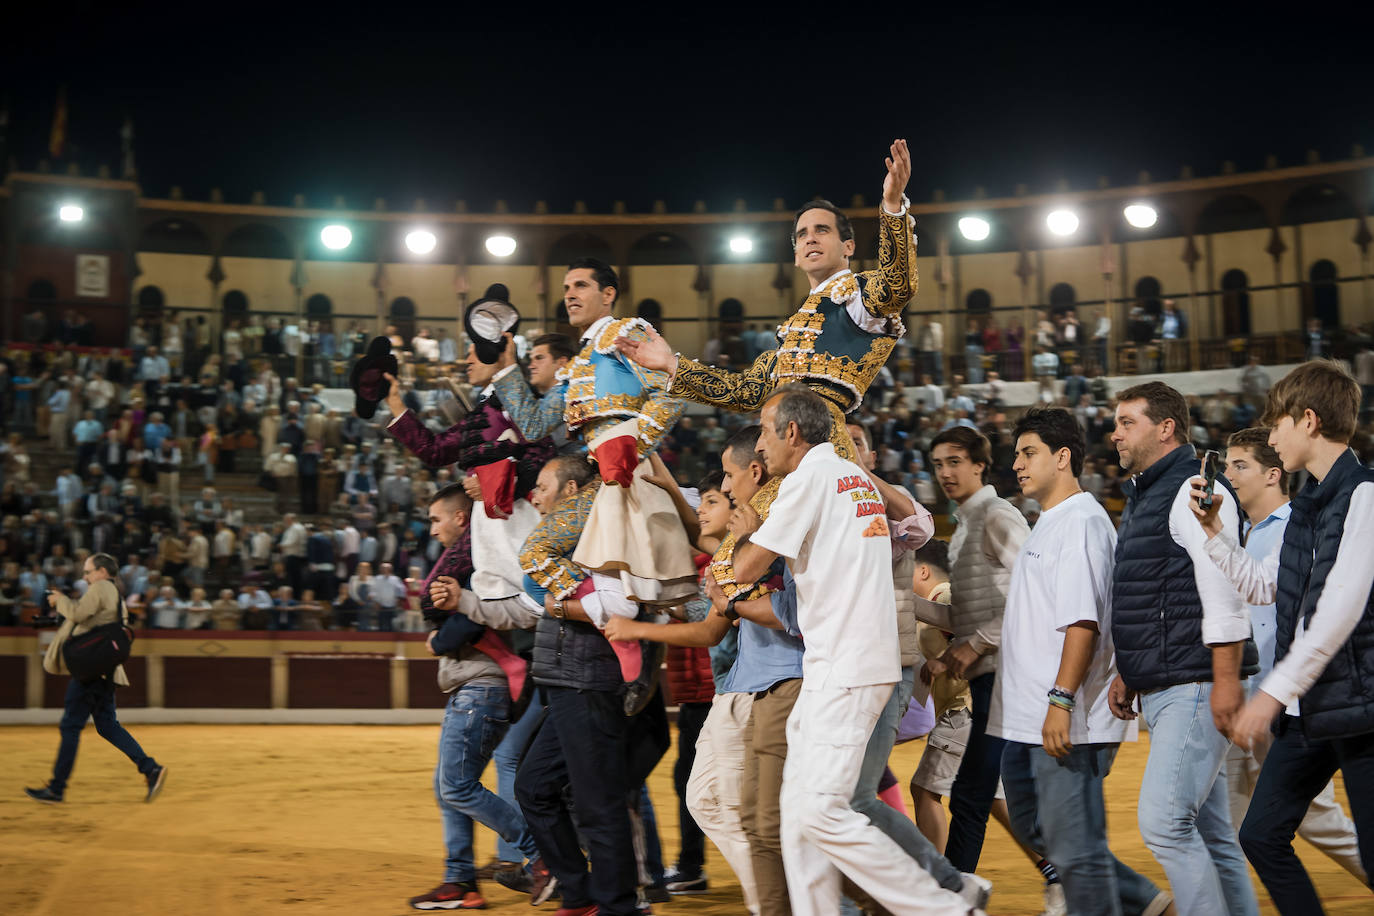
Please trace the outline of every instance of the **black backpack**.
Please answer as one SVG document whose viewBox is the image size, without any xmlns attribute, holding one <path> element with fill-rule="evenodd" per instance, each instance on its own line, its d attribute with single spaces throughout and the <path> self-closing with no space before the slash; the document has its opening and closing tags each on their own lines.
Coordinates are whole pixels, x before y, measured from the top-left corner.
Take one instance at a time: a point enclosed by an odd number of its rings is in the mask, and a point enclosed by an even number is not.
<svg viewBox="0 0 1374 916">
<path fill-rule="evenodd" d="M 62 648 L 64 662 L 71 673 L 78 681 L 89 682 L 112 674 L 116 668 L 129 658 L 135 635 L 128 624 L 127 612 L 121 595 L 119 599 L 119 616 L 116 621 L 96 627 L 78 636 L 72 636 L 67 639 Z"/>
</svg>

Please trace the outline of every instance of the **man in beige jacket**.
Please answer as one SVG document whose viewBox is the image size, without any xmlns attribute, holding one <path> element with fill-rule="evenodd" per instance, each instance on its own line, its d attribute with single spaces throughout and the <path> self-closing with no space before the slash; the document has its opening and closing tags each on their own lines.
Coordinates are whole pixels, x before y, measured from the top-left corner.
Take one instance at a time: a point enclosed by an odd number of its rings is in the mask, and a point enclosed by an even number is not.
<svg viewBox="0 0 1374 916">
<path fill-rule="evenodd" d="M 126 686 L 130 683 L 121 665 L 108 675 L 84 682 L 72 677 L 66 695 L 64 713 L 60 723 L 61 742 L 51 781 L 41 789 L 25 788 L 29 797 L 44 803 L 59 803 L 63 801 L 67 781 L 74 765 L 81 735 L 87 719 L 94 718 L 98 734 L 128 756 L 146 781 L 146 802 L 153 802 L 164 786 L 167 769 L 145 753 L 136 741 L 118 721 L 114 694 L 116 686 Z M 100 553 L 85 559 L 82 575 L 88 585 L 86 593 L 76 602 L 57 592 L 49 592 L 48 603 L 64 620 L 45 655 L 44 670 L 53 675 L 68 673 L 63 659 L 62 646 L 68 638 L 85 633 L 96 627 L 112 623 L 126 612 L 114 581 L 118 573 L 118 562 L 108 554 Z"/>
</svg>

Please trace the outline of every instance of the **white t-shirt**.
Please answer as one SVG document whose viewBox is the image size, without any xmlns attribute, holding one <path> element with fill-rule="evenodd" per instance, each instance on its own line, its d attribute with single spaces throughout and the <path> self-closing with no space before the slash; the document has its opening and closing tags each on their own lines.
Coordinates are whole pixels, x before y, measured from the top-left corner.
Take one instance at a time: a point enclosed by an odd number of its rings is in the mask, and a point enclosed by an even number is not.
<svg viewBox="0 0 1374 916">
<path fill-rule="evenodd" d="M 821 443 L 808 450 L 797 469 L 784 478 L 767 518 L 750 541 L 788 559 L 795 582 L 798 602 L 798 623 L 806 649 L 803 664 L 803 689 L 846 688 L 896 683 L 901 677 L 889 532 L 884 503 L 861 468 L 837 456 L 831 443 Z"/>
<path fill-rule="evenodd" d="M 1136 725 L 1113 717 L 1108 704 L 1108 689 L 1117 672 L 1111 633 L 1111 595 L 1116 533 L 1108 514 L 1092 495 L 1080 492 L 1041 514 L 1040 519 L 1023 545 L 1012 571 L 1003 624 L 998 677 L 987 733 L 1020 743 L 1042 745 L 1042 730 L 1048 707 L 1047 692 L 1054 686 L 1061 660 L 1066 628 L 1082 620 L 1096 623 L 1099 634 L 1092 661 L 1076 694 L 1076 705 L 1071 715 L 1070 740 L 1073 744 L 1115 743 L 1136 738 Z"/>
</svg>

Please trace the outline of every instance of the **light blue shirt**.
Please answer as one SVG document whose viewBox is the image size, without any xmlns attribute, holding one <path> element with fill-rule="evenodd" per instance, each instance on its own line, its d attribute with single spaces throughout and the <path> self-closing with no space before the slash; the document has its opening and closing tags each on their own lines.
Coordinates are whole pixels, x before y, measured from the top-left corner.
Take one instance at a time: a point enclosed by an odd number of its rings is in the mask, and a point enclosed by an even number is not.
<svg viewBox="0 0 1374 916">
<path fill-rule="evenodd" d="M 99 421 L 92 419 L 82 419 L 76 423 L 73 429 L 73 439 L 79 444 L 89 444 L 99 441 L 103 433 L 103 428 Z"/>
<path fill-rule="evenodd" d="M 145 448 L 151 451 L 157 450 L 164 439 L 171 435 L 171 428 L 164 423 L 150 423 L 144 424 L 143 437 Z"/>
<path fill-rule="evenodd" d="M 170 368 L 167 358 L 160 356 L 144 356 L 140 363 L 139 378 L 146 381 L 159 379 L 163 376 L 170 376 Z"/>
<path fill-rule="evenodd" d="M 59 389 L 48 398 L 47 405 L 52 413 L 64 413 L 68 408 L 71 396 L 70 392 L 65 389 Z"/>
<path fill-rule="evenodd" d="M 1259 562 L 1263 562 L 1268 555 L 1280 547 L 1291 512 L 1291 503 L 1286 502 L 1264 519 L 1250 528 L 1245 544 L 1245 551 Z M 1276 639 L 1276 604 L 1251 605 L 1249 609 L 1253 636 L 1258 650 L 1260 673 L 1253 683 L 1259 685 L 1275 665 Z"/>
<path fill-rule="evenodd" d="M 772 629 L 741 619 L 739 623 L 738 655 L 730 672 L 718 689 L 722 692 L 742 692 L 755 693 L 766 690 L 781 681 L 802 677 L 803 645 L 800 639 L 786 632 Z M 796 592 L 790 571 L 783 567 L 784 589 L 771 595 L 775 615 L 787 626 L 788 615 L 795 633 Z"/>
</svg>

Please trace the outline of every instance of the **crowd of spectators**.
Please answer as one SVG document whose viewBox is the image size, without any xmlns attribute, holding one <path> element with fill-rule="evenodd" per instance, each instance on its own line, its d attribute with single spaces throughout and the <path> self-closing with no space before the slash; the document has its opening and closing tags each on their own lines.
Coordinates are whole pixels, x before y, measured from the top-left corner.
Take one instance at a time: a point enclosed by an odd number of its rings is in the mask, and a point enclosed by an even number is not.
<svg viewBox="0 0 1374 916">
<path fill-rule="evenodd" d="M 451 468 L 425 468 L 385 434 L 386 409 L 368 423 L 325 389 L 345 384 L 351 361 L 364 351 L 369 337 L 356 321 L 337 336 L 329 325 L 311 321 L 301 330 L 275 319 L 228 322 L 215 351 L 202 316 L 135 322 L 124 350 L 85 348 L 87 321 L 73 311 L 49 336 L 62 346 L 12 348 L 0 357 L 0 622 L 15 624 L 49 587 L 78 594 L 85 555 L 108 551 L 125 562 L 120 575 L 130 609 L 150 628 L 346 629 L 421 629 L 410 593 L 441 551 L 423 516 L 428 497 L 452 478 Z M 993 445 L 994 484 L 1033 519 L 1039 508 L 1022 502 L 1010 474 L 1011 430 L 1017 413 L 1002 402 L 1007 379 L 990 367 L 975 381 L 950 372 L 925 347 L 941 344 L 938 322 L 929 314 L 900 344 L 856 416 L 874 441 L 878 475 L 909 490 L 938 516 L 949 512 L 930 470 L 929 441 L 942 430 L 960 424 L 983 430 Z M 1039 399 L 1073 409 L 1090 442 L 1081 485 L 1112 510 L 1121 504 L 1119 468 L 1111 441 L 1114 405 L 1102 373 L 1078 363 L 1042 373 Z M 408 406 L 435 432 L 451 426 L 472 394 L 463 383 L 457 344 L 443 329 L 420 328 L 409 341 L 387 328 L 401 362 Z M 1193 442 L 1200 448 L 1220 448 L 1230 432 L 1253 423 L 1271 379 L 1253 358 L 1229 389 L 1190 399 Z M 740 414 L 685 414 L 658 452 L 678 480 L 688 485 L 717 464 L 724 441 L 749 419 Z M 1054 320 L 1043 314 L 1031 343 L 1051 356 L 1111 332 L 1100 315 L 1089 333 L 1068 312 Z M 769 344 L 770 328 L 753 324 L 709 341 L 704 356 L 722 365 L 745 365 Z M 1023 338 L 1015 324 L 1001 332 L 992 319 L 976 327 L 982 354 L 1017 352 Z M 1374 392 L 1374 355 L 1366 339 L 1353 361 L 1368 400 Z M 1354 445 L 1368 462 L 1373 441 L 1367 413 Z M 27 321 L 26 334 L 40 338 L 37 319 Z M 974 365 L 971 329 L 966 364 Z M 304 383 L 288 374 L 303 365 Z"/>
</svg>

